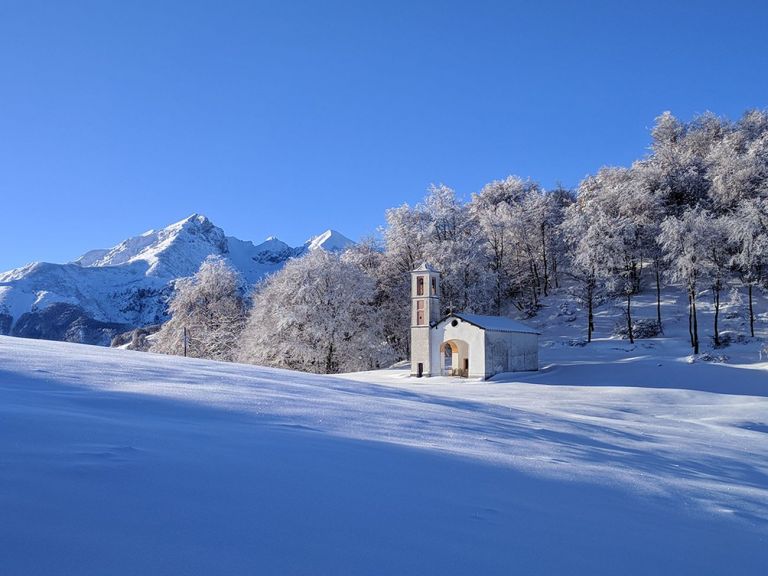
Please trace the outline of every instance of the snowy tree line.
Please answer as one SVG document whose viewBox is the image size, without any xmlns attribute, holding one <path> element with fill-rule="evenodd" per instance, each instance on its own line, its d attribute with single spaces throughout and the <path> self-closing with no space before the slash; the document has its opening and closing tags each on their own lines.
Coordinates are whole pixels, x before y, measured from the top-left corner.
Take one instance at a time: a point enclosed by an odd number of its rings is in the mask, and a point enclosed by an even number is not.
<svg viewBox="0 0 768 576">
<path fill-rule="evenodd" d="M 651 154 L 627 168 L 604 168 L 580 184 L 576 203 L 568 208 L 561 226 L 570 264 L 570 272 L 580 287 L 580 293 L 590 312 L 596 296 L 602 289 L 625 300 L 628 337 L 633 340 L 632 299 L 643 287 L 649 275 L 657 294 L 657 327 L 662 328 L 660 293 L 663 282 L 673 283 L 684 288 L 688 296 L 691 347 L 699 353 L 699 332 L 696 305 L 703 289 L 711 292 L 715 306 L 713 337 L 715 345 L 721 344 L 718 324 L 722 293 L 733 281 L 739 282 L 748 295 L 750 335 L 754 337 L 754 289 L 765 284 L 768 259 L 768 115 L 761 111 L 749 111 L 736 123 L 707 113 L 686 124 L 666 113 L 659 117 L 653 130 Z M 594 324 L 588 319 L 588 339 L 592 334 Z"/>
<path fill-rule="evenodd" d="M 363 241 L 340 255 L 318 250 L 293 260 L 247 295 L 235 274 L 222 260 L 207 261 L 193 279 L 180 281 L 170 308 L 172 319 L 158 334 L 153 350 L 179 354 L 182 326 L 187 327 L 189 355 L 325 373 L 370 369 L 407 357 L 410 314 L 410 271 L 426 260 L 442 271 L 442 313 L 462 310 L 481 314 L 534 316 L 549 293 L 567 291 L 584 303 L 587 340 L 593 339 L 595 307 L 609 298 L 623 303 L 626 322 L 625 335 L 633 342 L 638 328 L 632 307 L 634 297 L 644 289 L 654 289 L 657 303 L 652 332 L 662 332 L 661 287 L 672 284 L 683 288 L 688 297 L 691 347 L 698 353 L 700 332 L 696 306 L 705 291 L 712 295 L 715 311 L 712 332 L 716 346 L 720 343 L 718 321 L 723 291 L 737 283 L 747 295 L 750 333 L 754 337 L 754 290 L 766 286 L 768 265 L 768 114 L 751 110 L 735 123 L 708 113 L 685 124 L 666 112 L 656 120 L 649 155 L 627 167 L 607 167 L 584 179 L 575 191 L 560 188 L 546 191 L 536 182 L 513 176 L 490 183 L 463 202 L 450 187 L 432 185 L 421 203 L 389 209 L 380 235 Z"/>
</svg>

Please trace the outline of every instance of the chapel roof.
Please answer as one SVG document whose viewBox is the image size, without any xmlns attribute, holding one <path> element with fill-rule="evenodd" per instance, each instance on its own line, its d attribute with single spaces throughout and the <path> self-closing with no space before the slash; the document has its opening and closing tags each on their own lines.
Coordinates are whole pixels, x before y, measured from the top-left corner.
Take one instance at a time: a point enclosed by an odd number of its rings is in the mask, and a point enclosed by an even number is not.
<svg viewBox="0 0 768 576">
<path fill-rule="evenodd" d="M 425 261 L 417 268 L 412 271 L 415 272 L 430 272 L 437 273 L 438 271 L 431 265 L 427 262 Z"/>
<path fill-rule="evenodd" d="M 506 317 L 496 316 L 490 316 L 461 313 L 454 313 L 449 317 L 455 317 L 488 331 L 521 333 L 536 334 L 541 334 L 537 330 L 522 323 Z"/>
</svg>

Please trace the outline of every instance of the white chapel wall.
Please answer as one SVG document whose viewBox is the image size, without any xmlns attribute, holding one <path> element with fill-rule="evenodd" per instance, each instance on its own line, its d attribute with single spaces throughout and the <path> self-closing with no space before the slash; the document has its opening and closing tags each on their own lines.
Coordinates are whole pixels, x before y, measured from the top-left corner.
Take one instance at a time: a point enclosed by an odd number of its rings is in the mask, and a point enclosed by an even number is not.
<svg viewBox="0 0 768 576">
<path fill-rule="evenodd" d="M 486 360 L 485 355 L 485 339 L 483 330 L 467 322 L 457 319 L 457 326 L 452 326 L 452 318 L 449 318 L 437 325 L 433 332 L 431 357 L 432 361 L 432 375 L 439 375 L 442 365 L 440 350 L 440 345 L 449 340 L 460 340 L 466 342 L 469 348 L 469 377 L 485 377 Z"/>
<path fill-rule="evenodd" d="M 486 377 L 503 372 L 538 370 L 538 335 L 534 334 L 520 333 L 486 332 Z"/>
</svg>

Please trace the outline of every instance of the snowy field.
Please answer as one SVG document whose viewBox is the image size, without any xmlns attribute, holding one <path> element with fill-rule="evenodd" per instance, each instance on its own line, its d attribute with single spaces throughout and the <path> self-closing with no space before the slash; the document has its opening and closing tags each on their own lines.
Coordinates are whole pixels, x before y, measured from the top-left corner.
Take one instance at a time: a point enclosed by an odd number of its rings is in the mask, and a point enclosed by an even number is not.
<svg viewBox="0 0 768 576">
<path fill-rule="evenodd" d="M 676 347 L 655 340 L 652 356 L 611 340 L 594 343 L 589 351 L 567 346 L 544 347 L 542 371 L 486 382 L 442 378 L 414 381 L 399 369 L 334 378 L 70 344 L 1 337 L 0 342 L 0 570 L 5 575 L 374 574 L 761 574 L 768 563 L 768 365 L 687 364 Z"/>
</svg>

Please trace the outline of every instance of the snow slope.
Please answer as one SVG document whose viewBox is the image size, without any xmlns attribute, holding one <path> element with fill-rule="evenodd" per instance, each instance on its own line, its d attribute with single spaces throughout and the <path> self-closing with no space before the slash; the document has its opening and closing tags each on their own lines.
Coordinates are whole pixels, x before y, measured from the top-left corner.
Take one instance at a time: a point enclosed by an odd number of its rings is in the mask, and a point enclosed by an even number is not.
<svg viewBox="0 0 768 576">
<path fill-rule="evenodd" d="M 151 230 L 122 242 L 109 250 L 91 250 L 70 264 L 36 263 L 0 274 L 0 333 L 107 344 L 114 332 L 161 322 L 165 319 L 165 306 L 176 279 L 193 275 L 208 256 L 217 255 L 227 259 L 240 273 L 245 283 L 252 284 L 281 268 L 288 259 L 300 255 L 308 249 L 342 250 L 353 242 L 331 230 L 296 249 L 273 237 L 258 245 L 229 236 L 204 216 L 196 214 L 158 231 Z M 95 329 L 96 337 L 82 338 L 78 326 Z M 60 321 L 64 313 L 72 316 L 79 325 Z M 62 324 L 61 329 L 51 326 L 57 323 Z M 89 335 L 95 330 L 85 330 Z"/>
<path fill-rule="evenodd" d="M 543 370 L 485 382 L 443 378 L 414 380 L 398 369 L 335 378 L 62 343 L 0 337 L 0 564 L 5 574 L 210 574 L 441 574 L 590 574 L 760 574 L 768 563 L 768 364 L 744 366 L 685 362 L 674 345 L 659 341 L 652 357 L 605 340 L 588 353 L 582 347 L 546 347 L 542 355 Z"/>
</svg>

